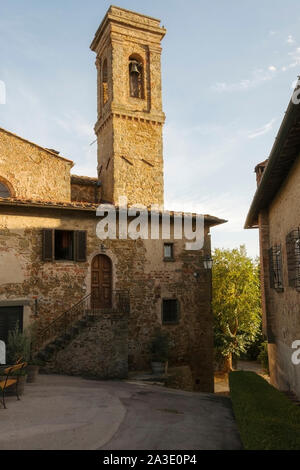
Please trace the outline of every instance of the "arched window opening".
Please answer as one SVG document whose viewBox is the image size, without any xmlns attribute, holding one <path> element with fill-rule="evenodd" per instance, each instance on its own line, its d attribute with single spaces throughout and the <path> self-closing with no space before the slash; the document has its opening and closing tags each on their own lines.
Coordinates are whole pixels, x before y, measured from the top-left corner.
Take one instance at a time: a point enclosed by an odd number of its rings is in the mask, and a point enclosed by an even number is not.
<svg viewBox="0 0 300 470">
<path fill-rule="evenodd" d="M 8 198 L 12 197 L 12 195 L 7 185 L 2 182 L 0 182 L 0 198 Z"/>
<path fill-rule="evenodd" d="M 102 84 L 103 100 L 103 104 L 105 104 L 108 100 L 108 87 L 107 68 L 107 59 L 105 59 L 103 63 L 102 74 Z"/>
<path fill-rule="evenodd" d="M 132 97 L 144 99 L 144 73 L 143 66 L 143 62 L 134 56 L 129 57 L 129 71 L 130 93 L 131 98 Z"/>
</svg>

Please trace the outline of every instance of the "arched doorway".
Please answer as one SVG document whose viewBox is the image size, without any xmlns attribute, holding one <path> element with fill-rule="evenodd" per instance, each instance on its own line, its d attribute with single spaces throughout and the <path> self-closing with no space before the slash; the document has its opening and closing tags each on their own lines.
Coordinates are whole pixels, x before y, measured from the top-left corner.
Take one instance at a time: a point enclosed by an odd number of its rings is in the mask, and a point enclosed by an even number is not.
<svg viewBox="0 0 300 470">
<path fill-rule="evenodd" d="M 107 255 L 99 254 L 93 258 L 92 263 L 91 274 L 91 287 L 93 295 L 93 306 L 96 308 L 111 308 L 112 304 L 112 264 L 110 259 Z"/>
</svg>

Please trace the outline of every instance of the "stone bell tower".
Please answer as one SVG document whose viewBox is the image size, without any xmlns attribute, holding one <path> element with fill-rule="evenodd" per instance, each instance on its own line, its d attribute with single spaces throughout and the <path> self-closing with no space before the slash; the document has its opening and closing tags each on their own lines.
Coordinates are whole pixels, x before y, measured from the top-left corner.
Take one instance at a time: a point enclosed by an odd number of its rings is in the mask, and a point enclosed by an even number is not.
<svg viewBox="0 0 300 470">
<path fill-rule="evenodd" d="M 161 71 L 161 41 L 167 31 L 160 26 L 159 20 L 120 8 L 111 6 L 96 33 L 90 48 L 97 54 L 96 63 L 98 75 L 97 85 L 98 95 L 98 118 L 95 127 L 98 144 L 98 177 L 102 184 L 102 200 L 117 204 L 119 196 L 127 196 L 129 205 L 139 203 L 148 206 L 152 204 L 164 205 L 162 132 L 165 116 L 162 110 Z"/>
</svg>

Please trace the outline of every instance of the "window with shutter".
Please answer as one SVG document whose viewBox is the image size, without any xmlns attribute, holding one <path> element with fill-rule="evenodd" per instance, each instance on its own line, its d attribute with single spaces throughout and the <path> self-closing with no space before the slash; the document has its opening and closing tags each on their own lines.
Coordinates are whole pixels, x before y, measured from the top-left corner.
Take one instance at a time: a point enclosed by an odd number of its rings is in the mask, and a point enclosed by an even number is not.
<svg viewBox="0 0 300 470">
<path fill-rule="evenodd" d="M 43 232 L 43 261 L 69 261 L 86 262 L 86 249 L 87 231 L 58 230 L 46 229 Z"/>
</svg>

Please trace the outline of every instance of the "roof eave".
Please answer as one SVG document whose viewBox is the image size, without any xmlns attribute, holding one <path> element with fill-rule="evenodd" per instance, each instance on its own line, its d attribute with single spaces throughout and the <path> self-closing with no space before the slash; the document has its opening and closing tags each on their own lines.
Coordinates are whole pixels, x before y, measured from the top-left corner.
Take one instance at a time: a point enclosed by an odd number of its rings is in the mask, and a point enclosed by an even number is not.
<svg viewBox="0 0 300 470">
<path fill-rule="evenodd" d="M 283 176 L 281 183 L 276 189 L 276 193 L 271 197 L 270 201 L 263 202 L 263 197 L 267 187 L 272 177 L 272 173 L 280 159 L 280 153 L 285 142 L 291 127 L 296 122 L 295 118 L 300 116 L 300 107 L 292 102 L 292 99 L 289 104 L 272 148 L 268 162 L 254 196 L 249 210 L 247 216 L 244 227 L 246 229 L 257 228 L 258 220 L 258 215 L 261 210 L 267 207 L 276 194 L 287 175 Z"/>
</svg>

